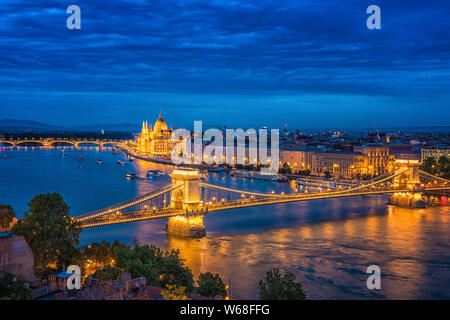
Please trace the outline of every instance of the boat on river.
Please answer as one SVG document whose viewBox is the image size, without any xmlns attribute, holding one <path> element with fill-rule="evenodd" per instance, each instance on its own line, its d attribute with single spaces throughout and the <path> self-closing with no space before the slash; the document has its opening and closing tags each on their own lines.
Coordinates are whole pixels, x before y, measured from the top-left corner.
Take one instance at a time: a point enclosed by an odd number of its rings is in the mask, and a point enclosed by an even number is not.
<svg viewBox="0 0 450 320">
<path fill-rule="evenodd" d="M 155 177 L 164 175 L 164 173 L 160 170 L 148 170 L 146 175 L 147 175 L 148 178 L 153 178 Z"/>
</svg>

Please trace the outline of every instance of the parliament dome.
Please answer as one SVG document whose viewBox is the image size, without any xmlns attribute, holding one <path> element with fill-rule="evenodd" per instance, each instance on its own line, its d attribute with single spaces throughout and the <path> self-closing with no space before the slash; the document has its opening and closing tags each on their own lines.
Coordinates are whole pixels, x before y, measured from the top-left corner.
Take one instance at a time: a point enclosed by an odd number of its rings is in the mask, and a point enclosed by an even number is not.
<svg viewBox="0 0 450 320">
<path fill-rule="evenodd" d="M 154 131 L 161 131 L 169 129 L 166 123 L 162 117 L 161 112 L 160 113 L 159 117 L 156 121 L 154 125 Z"/>
</svg>

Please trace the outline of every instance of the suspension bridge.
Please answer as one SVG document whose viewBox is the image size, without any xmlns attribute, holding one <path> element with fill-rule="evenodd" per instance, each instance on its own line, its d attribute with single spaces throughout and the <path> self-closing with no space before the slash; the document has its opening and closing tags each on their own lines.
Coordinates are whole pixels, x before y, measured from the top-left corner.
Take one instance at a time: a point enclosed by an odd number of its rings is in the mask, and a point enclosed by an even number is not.
<svg viewBox="0 0 450 320">
<path fill-rule="evenodd" d="M 177 169 L 171 174 L 172 182 L 162 188 L 127 201 L 72 218 L 86 228 L 152 219 L 168 218 L 167 231 L 183 235 L 197 237 L 206 235 L 205 228 L 203 224 L 203 217 L 209 213 L 217 211 L 282 203 L 367 195 L 392 194 L 390 202 L 392 204 L 414 208 L 423 207 L 426 193 L 438 192 L 448 196 L 450 189 L 450 181 L 421 171 L 416 164 L 409 164 L 403 164 L 397 169 L 374 179 L 344 188 L 319 192 L 310 192 L 286 194 L 263 193 L 239 190 L 211 184 L 204 182 L 199 171 L 191 169 Z"/>
</svg>

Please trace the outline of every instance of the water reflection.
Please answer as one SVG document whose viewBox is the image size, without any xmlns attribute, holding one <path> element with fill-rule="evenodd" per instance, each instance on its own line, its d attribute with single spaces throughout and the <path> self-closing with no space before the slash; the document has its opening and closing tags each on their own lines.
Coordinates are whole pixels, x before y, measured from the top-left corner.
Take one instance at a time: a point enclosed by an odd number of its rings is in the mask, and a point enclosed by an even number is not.
<svg viewBox="0 0 450 320">
<path fill-rule="evenodd" d="M 81 235 L 81 244 L 103 240 L 112 241 L 116 239 L 129 244 L 135 239 L 140 243 L 153 244 L 169 249 L 180 249 L 181 255 L 195 274 L 209 271 L 219 273 L 224 280 L 231 280 L 232 297 L 237 298 L 256 298 L 258 281 L 268 269 L 275 267 L 294 272 L 303 285 L 310 298 L 342 299 L 375 298 L 405 299 L 416 298 L 450 299 L 450 241 L 448 235 L 450 228 L 450 208 L 446 207 L 412 210 L 387 206 L 388 196 L 362 196 L 340 199 L 318 200 L 241 209 L 212 213 L 205 218 L 207 237 L 200 239 L 188 239 L 166 234 L 164 228 L 167 220 L 161 219 L 85 230 Z M 152 180 L 146 179 L 146 171 L 158 169 L 169 174 L 171 167 L 137 160 L 127 162 L 125 156 L 112 154 L 111 150 L 87 148 L 79 150 L 67 148 L 62 158 L 60 149 L 23 148 L 8 151 L 8 160 L 0 162 L 0 203 L 11 203 L 19 218 L 26 209 L 26 203 L 39 192 L 60 192 L 71 207 L 72 214 L 77 215 L 110 205 L 156 189 L 170 182 L 169 176 Z M 209 174 L 208 182 L 252 191 L 267 192 L 295 192 L 292 184 L 243 179 L 233 179 L 223 174 Z M 380 265 L 382 275 L 382 291 L 369 291 L 366 287 L 366 267 L 372 264 Z M 125 172 L 135 172 L 141 178 L 132 180 L 125 179 Z M 119 158 L 127 163 L 122 167 L 116 163 Z M 96 165 L 96 159 L 102 159 L 102 165 Z M 85 160 L 77 161 L 80 154 Z"/>
</svg>

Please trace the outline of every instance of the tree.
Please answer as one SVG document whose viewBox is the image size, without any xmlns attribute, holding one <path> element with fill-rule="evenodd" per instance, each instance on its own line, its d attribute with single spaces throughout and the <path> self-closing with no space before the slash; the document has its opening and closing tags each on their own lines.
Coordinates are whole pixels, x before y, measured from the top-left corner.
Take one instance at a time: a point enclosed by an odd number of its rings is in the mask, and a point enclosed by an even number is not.
<svg viewBox="0 0 450 320">
<path fill-rule="evenodd" d="M 259 282 L 259 287 L 260 289 L 259 296 L 261 300 L 303 300 L 307 298 L 304 292 L 300 283 L 294 282 L 296 278 L 294 274 L 289 272 L 282 276 L 278 268 L 275 268 L 266 272 L 266 277 L 263 277 Z"/>
<path fill-rule="evenodd" d="M 197 283 L 198 284 L 197 291 L 200 295 L 207 297 L 213 297 L 220 294 L 223 298 L 227 295 L 226 291 L 226 287 L 218 273 L 214 274 L 208 272 L 206 273 L 200 273 Z"/>
<path fill-rule="evenodd" d="M 437 174 L 437 163 L 434 157 L 427 157 L 423 162 L 420 168 L 422 170 L 431 174 Z"/>
<path fill-rule="evenodd" d="M 21 277 L 16 276 L 9 272 L 6 272 L 2 275 L 0 275 L 0 300 L 28 300 L 32 299 L 32 290 L 28 286 L 25 280 Z"/>
<path fill-rule="evenodd" d="M 79 257 L 79 251 L 77 247 L 79 244 L 79 235 L 82 230 L 80 224 L 72 220 L 69 214 L 70 208 L 63 200 L 62 196 L 57 193 L 39 194 L 33 198 L 28 205 L 29 209 L 24 215 L 23 219 L 18 220 L 11 230 L 13 234 L 24 236 L 33 251 L 36 267 L 45 267 L 52 263 L 69 265 Z"/>
<path fill-rule="evenodd" d="M 325 171 L 324 174 L 326 179 L 327 179 L 331 178 L 331 173 L 329 171 Z"/>
<path fill-rule="evenodd" d="M 445 179 L 449 179 L 450 177 L 450 160 L 449 158 L 445 156 L 441 156 L 437 161 L 434 157 L 429 157 L 424 160 L 420 168 L 422 170 L 433 175 L 439 176 Z"/>
<path fill-rule="evenodd" d="M 437 169 L 438 175 L 444 178 L 450 178 L 450 160 L 449 158 L 445 156 L 441 156 L 438 160 L 437 165 Z"/>
<path fill-rule="evenodd" d="M 15 214 L 12 207 L 9 205 L 0 205 L 0 229 L 3 228 L 8 228 L 15 217 Z"/>
<path fill-rule="evenodd" d="M 311 174 L 311 170 L 307 169 L 305 170 L 299 170 L 297 173 L 297 175 L 309 176 Z"/>
<path fill-rule="evenodd" d="M 96 279 L 103 281 L 117 280 L 120 279 L 122 272 L 117 268 L 109 266 L 108 266 L 101 270 L 97 270 L 92 276 Z"/>
<path fill-rule="evenodd" d="M 284 162 L 281 167 L 278 172 L 281 174 L 289 174 L 291 173 L 291 169 L 289 165 L 285 162 Z"/>
<path fill-rule="evenodd" d="M 184 265 L 184 261 L 179 257 L 179 250 L 162 251 L 161 249 L 154 246 L 143 245 L 143 246 L 136 245 L 134 248 L 124 247 L 117 247 L 114 251 L 116 255 L 116 262 L 115 267 L 123 271 L 130 273 L 132 277 L 136 277 L 145 276 L 147 284 L 162 287 L 169 285 L 175 285 L 179 287 L 185 287 L 188 292 L 192 292 L 194 288 L 194 282 L 192 273 L 190 269 Z"/>
</svg>

